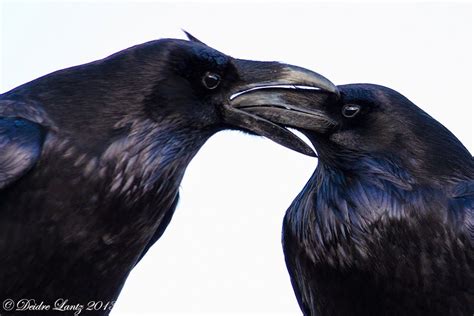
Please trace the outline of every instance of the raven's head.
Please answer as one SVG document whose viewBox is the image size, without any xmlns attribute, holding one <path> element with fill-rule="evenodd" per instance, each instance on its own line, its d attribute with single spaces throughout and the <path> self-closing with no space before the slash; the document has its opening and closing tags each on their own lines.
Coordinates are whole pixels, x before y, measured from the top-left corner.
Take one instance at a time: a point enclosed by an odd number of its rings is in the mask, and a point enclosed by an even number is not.
<svg viewBox="0 0 474 316">
<path fill-rule="evenodd" d="M 281 96 L 296 89 L 309 89 L 334 93 L 337 89 L 330 81 L 318 74 L 302 68 L 276 62 L 265 62 L 236 59 L 222 53 L 204 44 L 188 34 L 190 41 L 178 40 L 162 40 L 158 43 L 143 44 L 135 54 L 142 63 L 157 66 L 148 68 L 149 73 L 158 68 L 157 79 L 153 79 L 154 85 L 145 100 L 146 109 L 150 116 L 158 121 L 164 118 L 174 117 L 197 130 L 203 129 L 216 131 L 228 128 L 242 130 L 264 136 L 294 150 L 310 155 L 314 155 L 313 151 L 306 144 L 285 128 L 248 111 L 250 107 L 265 107 L 269 112 L 278 108 L 291 108 L 292 104 L 286 102 Z"/>
<path fill-rule="evenodd" d="M 299 129 L 307 136 L 314 145 L 320 158 L 324 163 L 344 169 L 358 168 L 358 161 L 362 158 L 373 158 L 385 160 L 400 165 L 414 175 L 418 175 L 426 179 L 434 176 L 445 177 L 462 176 L 468 170 L 473 171 L 473 159 L 469 152 L 455 136 L 442 125 L 399 93 L 386 87 L 369 84 L 338 85 L 339 95 L 309 92 L 295 92 L 291 95 L 287 93 L 285 98 L 289 98 L 305 113 L 305 118 L 296 117 L 300 113 L 281 110 L 278 115 L 275 111 L 266 113 L 265 109 L 254 109 L 253 112 L 275 122 Z"/>
</svg>

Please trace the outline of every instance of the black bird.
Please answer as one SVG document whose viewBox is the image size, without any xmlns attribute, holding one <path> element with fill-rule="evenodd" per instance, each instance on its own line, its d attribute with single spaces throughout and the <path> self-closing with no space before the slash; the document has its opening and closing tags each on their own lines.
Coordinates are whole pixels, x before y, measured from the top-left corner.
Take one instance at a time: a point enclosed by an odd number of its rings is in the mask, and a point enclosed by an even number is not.
<svg viewBox="0 0 474 316">
<path fill-rule="evenodd" d="M 312 115 L 292 126 L 300 128 L 313 144 L 319 156 L 318 166 L 306 185 L 287 211 L 283 226 L 283 245 L 286 262 L 296 296 L 304 315 L 474 315 L 474 160 L 470 153 L 450 131 L 399 93 L 381 86 L 364 84 L 338 86 L 339 95 L 301 92 L 286 96 L 306 111 L 312 111 Z M 266 113 L 267 109 L 260 108 L 251 110 L 275 121 L 291 124 L 293 114 L 283 110 Z"/>
<path fill-rule="evenodd" d="M 307 154 L 314 154 L 310 148 L 284 128 L 232 106 L 229 101 L 247 97 L 247 92 L 261 90 L 263 94 L 258 101 L 271 105 L 274 91 L 289 91 L 299 85 L 303 88 L 335 91 L 335 86 L 318 74 L 301 68 L 274 62 L 260 62 L 236 59 L 219 52 L 190 36 L 190 40 L 164 39 L 135 46 L 98 61 L 54 72 L 0 95 L 0 300 L 13 299 L 15 303 L 25 298 L 53 306 L 58 298 L 68 299 L 68 305 L 102 301 L 104 305 L 96 313 L 106 315 L 113 304 L 105 304 L 116 299 L 130 271 L 153 243 L 160 238 L 171 219 L 177 204 L 179 184 L 189 162 L 209 137 L 223 129 L 238 129 L 265 136 L 281 144 Z M 251 103 L 257 100 L 251 97 L 246 100 Z"/>
</svg>

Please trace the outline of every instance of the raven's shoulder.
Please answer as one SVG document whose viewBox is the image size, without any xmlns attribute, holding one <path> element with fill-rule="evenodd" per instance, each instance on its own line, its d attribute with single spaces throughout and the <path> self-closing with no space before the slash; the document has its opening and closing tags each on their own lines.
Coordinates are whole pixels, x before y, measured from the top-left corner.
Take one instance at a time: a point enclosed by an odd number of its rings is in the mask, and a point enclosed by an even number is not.
<svg viewBox="0 0 474 316">
<path fill-rule="evenodd" d="M 36 102 L 32 101 L 28 101 L 12 100 L 9 99 L 5 100 L 0 99 L 0 117 L 21 118 L 37 124 L 49 129 L 54 130 L 56 129 L 56 126 L 40 104 Z"/>
<path fill-rule="evenodd" d="M 52 123 L 38 105 L 31 103 L 27 103 L 10 100 L 0 100 L 0 189 L 2 189 L 18 179 L 31 169 L 40 157 L 43 143 L 48 127 L 52 127 Z"/>
</svg>

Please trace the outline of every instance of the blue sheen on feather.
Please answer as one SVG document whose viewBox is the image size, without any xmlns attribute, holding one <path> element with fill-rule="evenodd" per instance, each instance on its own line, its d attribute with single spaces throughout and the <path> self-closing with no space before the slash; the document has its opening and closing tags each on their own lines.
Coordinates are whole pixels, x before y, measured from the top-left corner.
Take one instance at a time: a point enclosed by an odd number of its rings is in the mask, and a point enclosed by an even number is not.
<svg viewBox="0 0 474 316">
<path fill-rule="evenodd" d="M 415 184 L 414 180 L 408 172 L 388 159 L 369 157 L 362 157 L 353 165 L 352 172 L 344 172 L 320 163 L 306 186 L 290 207 L 287 219 L 303 243 L 305 239 L 316 238 L 318 243 L 324 244 L 333 239 L 338 238 L 347 231 L 365 231 L 370 223 L 382 216 L 387 216 L 391 218 L 400 218 L 405 215 L 428 211 L 425 206 L 445 203 L 442 192 L 438 192 L 434 189 Z"/>
<path fill-rule="evenodd" d="M 42 148 L 43 132 L 39 125 L 24 119 L 9 117 L 0 117 L 0 188 L 2 188 L 23 175 L 34 165 L 39 157 Z"/>
<path fill-rule="evenodd" d="M 213 49 L 208 47 L 196 45 L 192 47 L 193 53 L 197 55 L 201 59 L 205 60 L 209 63 L 214 64 L 218 67 L 222 67 L 226 65 L 228 61 L 228 57 L 227 57 L 221 53 Z"/>
</svg>

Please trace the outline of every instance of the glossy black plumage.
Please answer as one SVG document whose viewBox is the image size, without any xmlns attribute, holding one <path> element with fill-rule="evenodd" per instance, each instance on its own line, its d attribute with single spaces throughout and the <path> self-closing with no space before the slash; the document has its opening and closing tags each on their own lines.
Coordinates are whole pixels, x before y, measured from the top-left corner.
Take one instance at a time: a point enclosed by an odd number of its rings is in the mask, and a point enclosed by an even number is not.
<svg viewBox="0 0 474 316">
<path fill-rule="evenodd" d="M 332 89 L 333 85 L 321 76 L 301 68 L 274 62 L 259 62 L 234 59 L 192 38 L 190 40 L 164 39 L 135 46 L 98 61 L 54 72 L 18 87 L 0 96 L 0 299 L 32 299 L 53 306 L 57 299 L 66 298 L 70 305 L 101 301 L 108 307 L 87 314 L 108 314 L 113 304 L 105 304 L 116 299 L 130 271 L 152 245 L 163 233 L 171 219 L 178 200 L 178 189 L 188 163 L 211 135 L 226 128 L 236 128 L 266 136 L 310 155 L 312 150 L 284 128 L 232 106 L 230 97 L 239 91 L 243 95 L 247 89 L 258 89 L 260 85 L 296 84 L 321 86 Z M 271 99 L 272 92 L 268 90 L 267 97 Z"/>
<path fill-rule="evenodd" d="M 330 128 L 315 120 L 312 130 L 302 130 L 314 145 L 319 156 L 318 166 L 306 185 L 287 211 L 283 227 L 283 245 L 286 262 L 294 290 L 304 315 L 474 315 L 474 160 L 469 152 L 454 135 L 434 119 L 397 92 L 381 86 L 360 84 L 339 86 L 340 98 L 306 95 L 304 100 L 300 98 L 300 104 L 306 109 L 315 111 L 333 124 Z M 353 117 L 345 117 L 342 112 L 345 105 L 360 105 L 360 111 Z"/>
</svg>

